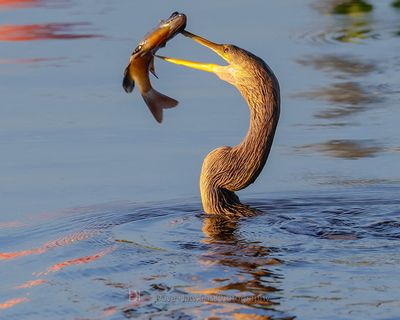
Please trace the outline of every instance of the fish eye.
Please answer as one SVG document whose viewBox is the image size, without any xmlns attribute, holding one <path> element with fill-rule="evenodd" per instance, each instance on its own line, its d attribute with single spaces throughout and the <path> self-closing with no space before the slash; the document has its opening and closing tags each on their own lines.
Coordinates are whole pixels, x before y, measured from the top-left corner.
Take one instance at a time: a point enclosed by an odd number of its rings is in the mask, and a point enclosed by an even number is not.
<svg viewBox="0 0 400 320">
<path fill-rule="evenodd" d="M 228 46 L 224 46 L 224 50 L 223 48 L 224 53 L 228 53 L 230 50 Z"/>
<path fill-rule="evenodd" d="M 142 49 L 143 45 L 141 44 L 139 44 L 135 49 L 133 52 L 133 54 L 137 53 L 138 52 Z"/>
</svg>

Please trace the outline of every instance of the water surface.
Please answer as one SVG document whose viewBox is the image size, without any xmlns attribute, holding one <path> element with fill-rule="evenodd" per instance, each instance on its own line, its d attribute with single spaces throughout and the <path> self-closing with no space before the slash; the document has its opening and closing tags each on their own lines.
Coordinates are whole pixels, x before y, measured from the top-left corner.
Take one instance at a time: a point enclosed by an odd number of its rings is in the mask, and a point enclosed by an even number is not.
<svg viewBox="0 0 400 320">
<path fill-rule="evenodd" d="M 308 0 L 255 2 L 227 1 L 192 3 L 153 1 L 142 2 L 20 0 L 0 2 L 0 157 L 0 277 L 0 318 L 9 319 L 113 319 L 140 317 L 189 319 L 211 317 L 232 318 L 323 319 L 352 318 L 395 319 L 400 308 L 399 257 L 399 160 L 400 144 L 398 107 L 400 12 L 395 1 L 314 1 Z M 248 111 L 238 92 L 212 75 L 156 61 L 157 78 L 152 80 L 156 89 L 181 101 L 177 108 L 165 111 L 164 124 L 158 126 L 136 91 L 128 95 L 121 89 L 122 74 L 132 49 L 148 30 L 176 9 L 188 15 L 188 29 L 217 42 L 230 42 L 254 52 L 269 64 L 280 81 L 282 98 L 281 117 L 268 164 L 256 183 L 241 193 L 241 198 L 264 211 L 260 216 L 234 221 L 204 216 L 198 196 L 198 178 L 203 157 L 216 146 L 237 144 L 247 132 Z M 159 53 L 193 60 L 221 62 L 215 55 L 179 35 Z"/>
</svg>

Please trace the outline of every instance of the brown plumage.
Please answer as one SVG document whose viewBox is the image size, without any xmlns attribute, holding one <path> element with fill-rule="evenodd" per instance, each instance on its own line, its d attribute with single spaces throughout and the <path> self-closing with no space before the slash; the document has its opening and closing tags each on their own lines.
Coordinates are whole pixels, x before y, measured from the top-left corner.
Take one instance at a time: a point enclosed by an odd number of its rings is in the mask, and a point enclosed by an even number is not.
<svg viewBox="0 0 400 320">
<path fill-rule="evenodd" d="M 278 80 L 264 61 L 247 51 L 232 45 L 216 44 L 198 36 L 185 32 L 184 34 L 215 52 L 228 62 L 228 66 L 221 66 L 162 57 L 164 60 L 194 68 L 215 73 L 219 78 L 231 84 L 237 88 L 248 104 L 250 111 L 250 124 L 247 134 L 241 143 L 233 147 L 225 146 L 216 149 L 209 153 L 204 160 L 200 180 L 200 188 L 203 207 L 206 213 L 241 216 L 242 215 L 251 215 L 257 211 L 241 203 L 235 192 L 245 188 L 256 180 L 266 163 L 272 144 L 280 113 L 280 92 Z"/>
</svg>

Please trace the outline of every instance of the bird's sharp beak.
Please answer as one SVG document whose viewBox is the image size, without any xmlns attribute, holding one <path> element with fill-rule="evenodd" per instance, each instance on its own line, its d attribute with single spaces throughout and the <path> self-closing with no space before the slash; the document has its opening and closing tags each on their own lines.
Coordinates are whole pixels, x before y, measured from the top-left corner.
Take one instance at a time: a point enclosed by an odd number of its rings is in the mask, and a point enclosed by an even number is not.
<svg viewBox="0 0 400 320">
<path fill-rule="evenodd" d="M 157 57 L 162 59 L 168 62 L 176 64 L 185 66 L 191 68 L 205 71 L 209 72 L 216 73 L 217 70 L 221 68 L 219 65 L 199 62 L 190 61 L 186 60 L 160 56 L 156 55 Z M 183 30 L 182 34 L 188 37 L 215 52 L 225 60 L 224 54 L 223 45 L 212 42 L 206 39 Z"/>
<path fill-rule="evenodd" d="M 219 66 L 215 64 L 210 64 L 180 59 L 156 55 L 156 57 L 160 58 L 168 62 L 173 63 L 178 65 L 182 65 L 187 67 L 200 70 L 209 72 L 214 73 Z"/>
<path fill-rule="evenodd" d="M 194 34 L 187 31 L 183 31 L 182 34 L 190 38 L 200 44 L 208 48 L 216 53 L 220 56 L 225 60 L 226 60 L 224 53 L 224 47 L 222 44 L 218 44 L 210 41 L 206 39 Z"/>
</svg>

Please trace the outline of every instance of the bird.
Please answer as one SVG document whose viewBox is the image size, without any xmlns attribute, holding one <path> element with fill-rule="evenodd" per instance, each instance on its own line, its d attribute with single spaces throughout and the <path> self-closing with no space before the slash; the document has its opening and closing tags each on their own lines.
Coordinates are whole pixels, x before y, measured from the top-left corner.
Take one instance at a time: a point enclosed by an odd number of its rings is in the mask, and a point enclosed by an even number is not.
<svg viewBox="0 0 400 320">
<path fill-rule="evenodd" d="M 219 214 L 225 216 L 251 216 L 259 211 L 242 203 L 235 192 L 244 189 L 255 181 L 263 169 L 271 150 L 280 114 L 280 88 L 278 80 L 269 66 L 260 58 L 250 52 L 231 44 L 218 44 L 187 31 L 182 31 L 184 35 L 213 51 L 227 62 L 227 65 L 221 65 L 198 62 L 162 56 L 157 56 L 168 62 L 216 74 L 220 79 L 236 87 L 248 105 L 250 112 L 250 124 L 246 135 L 238 145 L 232 147 L 228 146 L 222 146 L 210 152 L 203 161 L 200 178 L 200 191 L 203 210 L 208 214 Z"/>
</svg>

